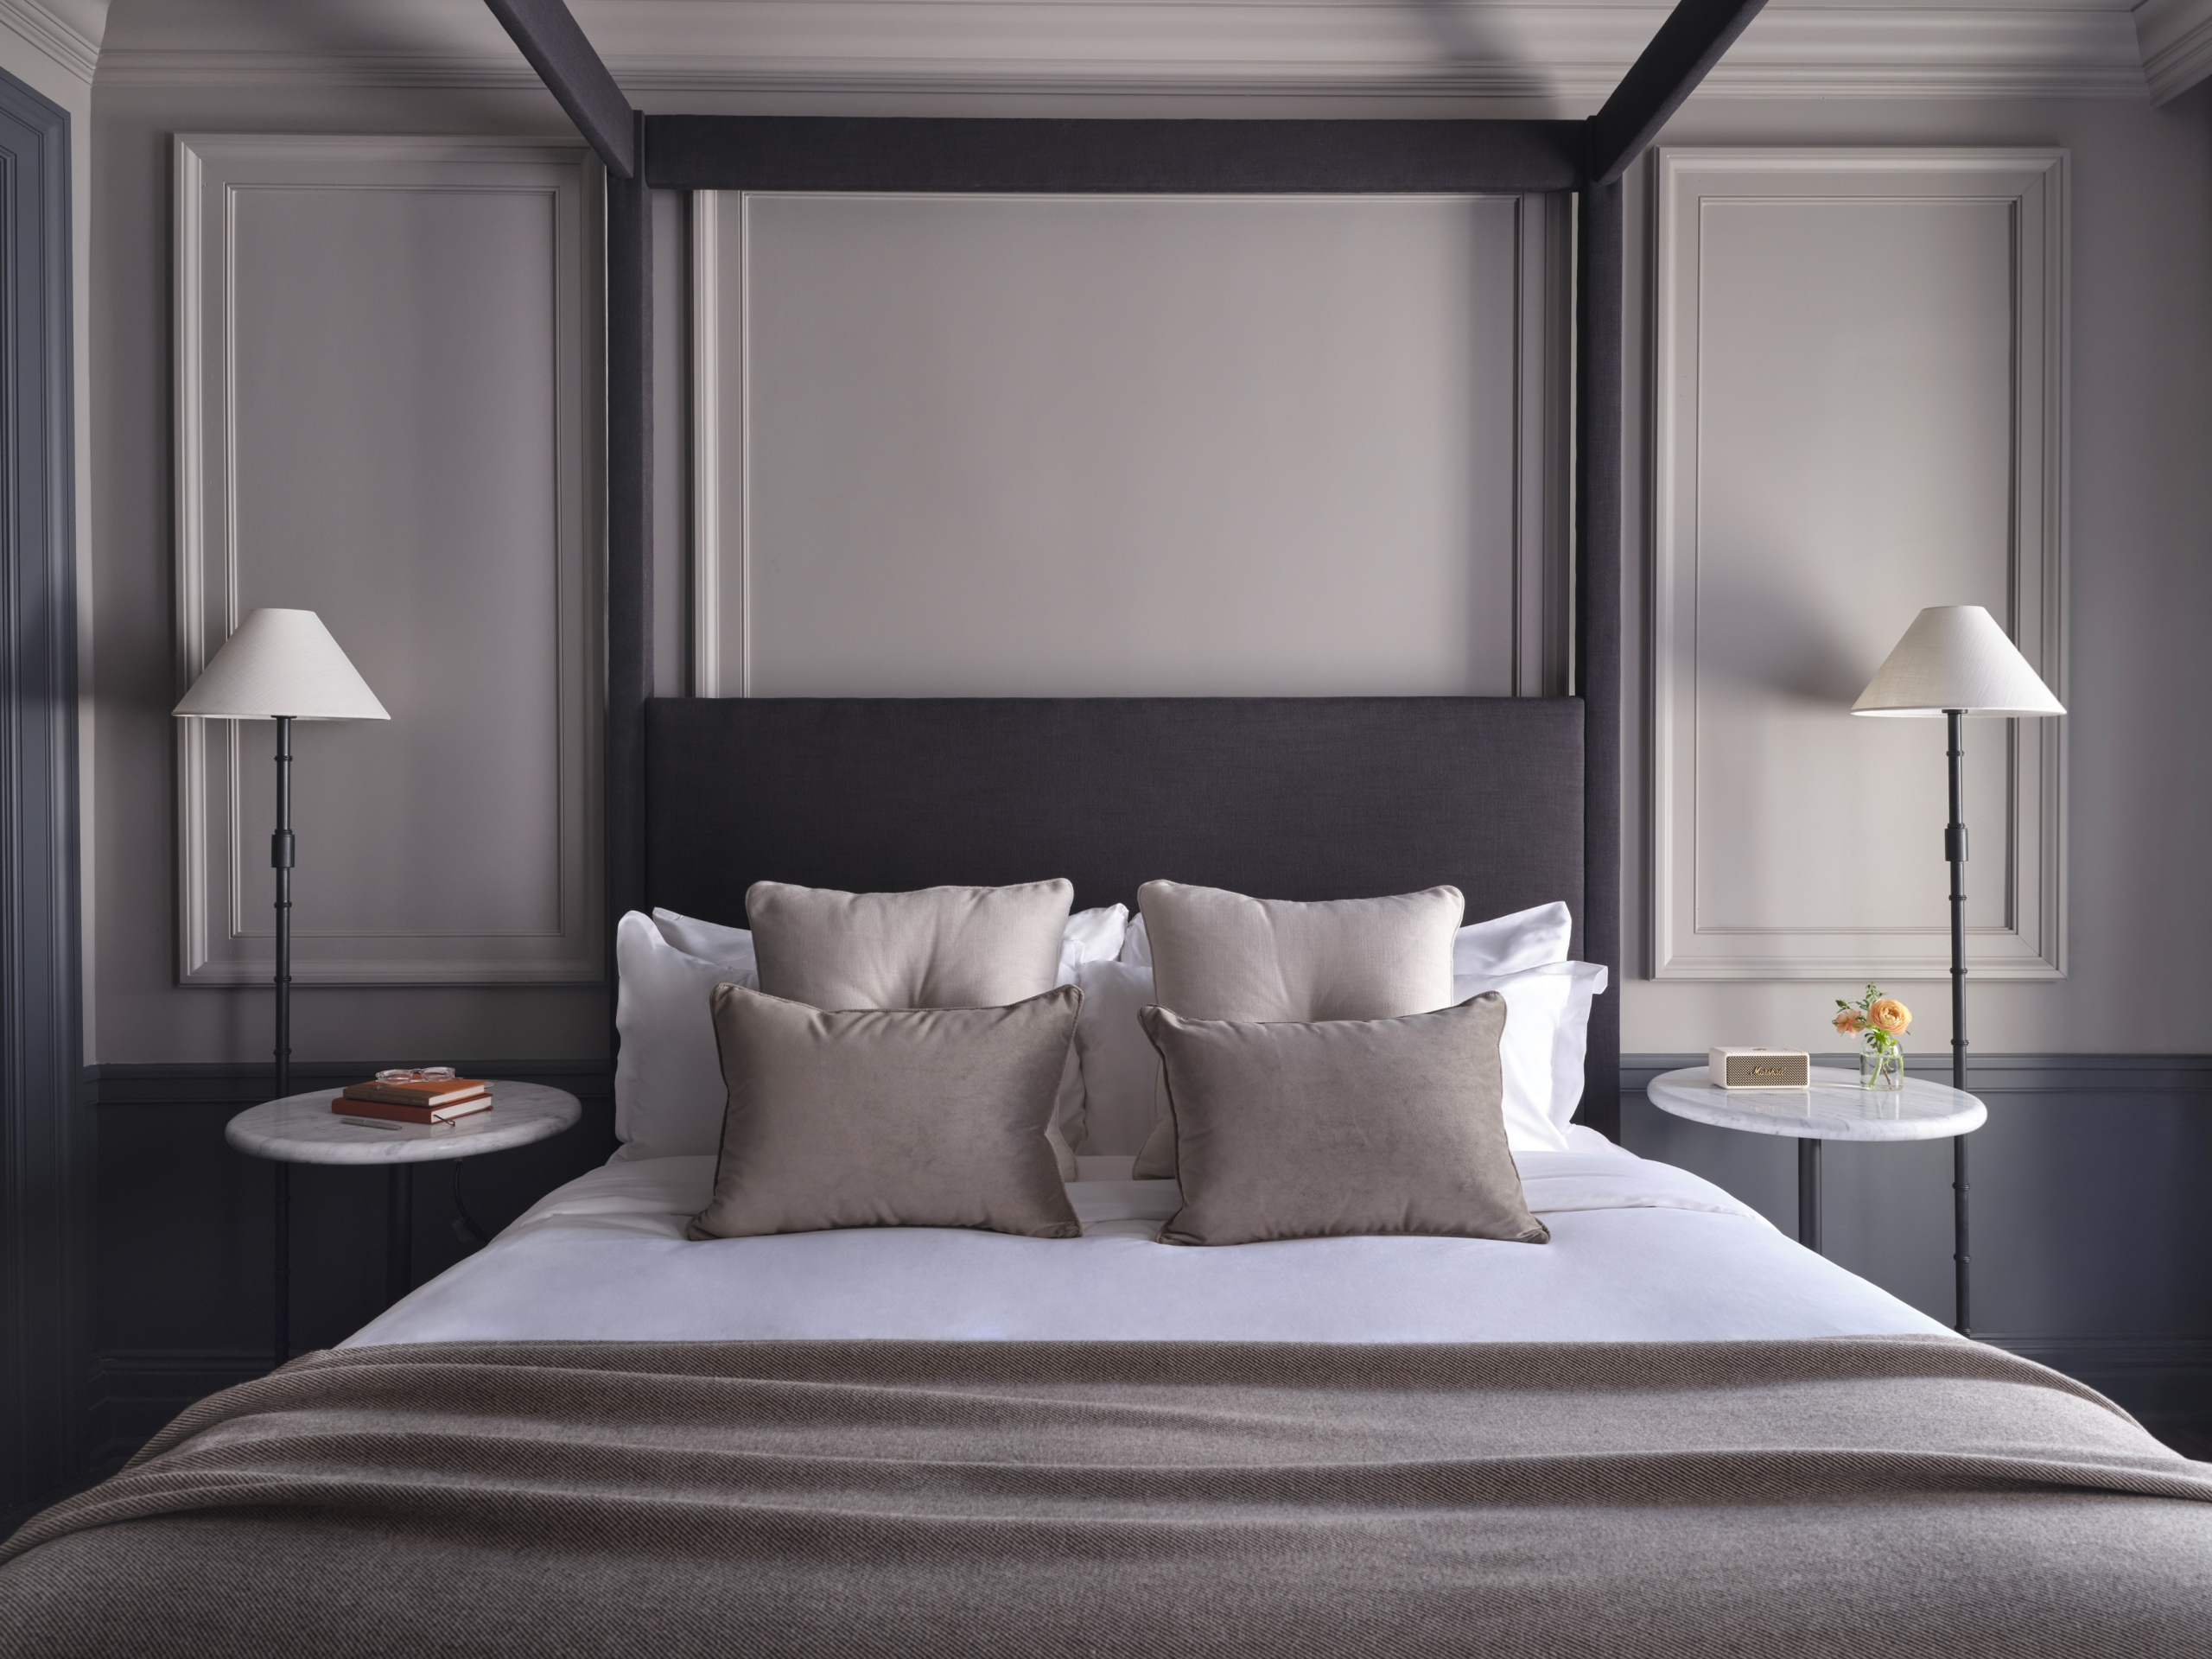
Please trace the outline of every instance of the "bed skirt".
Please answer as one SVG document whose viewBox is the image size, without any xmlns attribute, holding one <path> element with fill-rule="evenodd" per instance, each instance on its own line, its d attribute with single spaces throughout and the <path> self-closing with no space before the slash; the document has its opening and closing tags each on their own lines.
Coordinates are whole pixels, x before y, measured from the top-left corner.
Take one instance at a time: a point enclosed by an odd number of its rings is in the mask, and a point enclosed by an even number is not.
<svg viewBox="0 0 2212 1659">
<path fill-rule="evenodd" d="M 0 1653 L 43 1656 L 2202 1656 L 2212 1652 L 2212 1467 L 2172 1455 L 2102 1397 L 2044 1368 L 1964 1340 L 1899 1337 L 1740 1343 L 1391 1345 L 826 1342 L 461 1344 L 327 1351 L 195 1405 L 113 1478 L 32 1520 L 0 1552 Z"/>
</svg>

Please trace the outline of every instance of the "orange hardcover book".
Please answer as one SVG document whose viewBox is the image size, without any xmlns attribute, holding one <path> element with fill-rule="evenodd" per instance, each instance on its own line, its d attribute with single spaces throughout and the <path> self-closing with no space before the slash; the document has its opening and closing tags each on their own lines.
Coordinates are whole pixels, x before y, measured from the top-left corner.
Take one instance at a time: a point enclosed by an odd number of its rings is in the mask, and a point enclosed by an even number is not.
<svg viewBox="0 0 2212 1659">
<path fill-rule="evenodd" d="M 436 1107 L 429 1107 L 356 1099 L 343 1095 L 334 1098 L 330 1105 L 334 1113 L 406 1122 L 434 1125 L 493 1109 L 493 1102 L 487 1090 L 464 1100 Z"/>
<path fill-rule="evenodd" d="M 489 1086 L 482 1080 L 456 1078 L 420 1079 L 393 1083 L 370 1082 L 349 1085 L 341 1091 L 345 1097 L 357 1102 L 380 1102 L 388 1104 L 435 1108 L 467 1099 L 484 1092 Z"/>
</svg>

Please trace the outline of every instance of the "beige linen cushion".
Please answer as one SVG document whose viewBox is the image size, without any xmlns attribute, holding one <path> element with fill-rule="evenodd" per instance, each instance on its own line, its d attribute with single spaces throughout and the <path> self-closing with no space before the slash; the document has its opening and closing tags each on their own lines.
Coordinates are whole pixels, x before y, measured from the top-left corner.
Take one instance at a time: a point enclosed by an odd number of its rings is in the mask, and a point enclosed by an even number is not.
<svg viewBox="0 0 2212 1659">
<path fill-rule="evenodd" d="M 1368 899 L 1310 902 L 1260 899 L 1219 889 L 1154 880 L 1139 888 L 1140 906 L 1149 943 L 1157 1003 L 1190 1020 L 1280 1022 L 1382 1019 L 1437 1010 L 1452 1004 L 1454 937 L 1464 917 L 1465 897 L 1454 886 Z M 1175 1176 L 1176 1138 L 1163 1087 L 1156 1088 L 1154 1127 L 1133 1172 L 1139 1179 Z"/>
<path fill-rule="evenodd" d="M 761 991 L 770 995 L 827 1009 L 982 1007 L 1007 1005 L 1045 992 L 1058 982 L 1074 888 L 1065 878 L 1002 887 L 943 887 L 904 893 L 856 893 L 761 880 L 747 890 L 747 911 Z M 1065 1180 L 1076 1178 L 1075 1156 L 1058 1122 L 1062 1116 L 1081 1116 L 1081 1080 L 1071 1049 L 1065 1062 L 1060 1103 L 1044 1131 Z"/>
<path fill-rule="evenodd" d="M 688 1227 L 692 1240 L 844 1228 L 900 1225 L 976 1228 L 1039 1237 L 1075 1237 L 1081 1232 L 1043 1131 L 1052 1110 L 1082 1000 L 1078 987 L 1061 987 L 1000 1008 L 828 1011 L 726 983 L 713 993 L 714 1019 L 729 1097 L 711 1203 Z"/>
<path fill-rule="evenodd" d="M 1041 994 L 1055 985 L 1073 892 L 1071 882 L 1058 880 L 1002 887 L 940 887 L 907 893 L 854 893 L 761 880 L 748 889 L 747 906 L 762 992 L 829 1009 L 998 1007 Z"/>
<path fill-rule="evenodd" d="M 1188 1020 L 1161 1007 L 1143 1008 L 1140 1019 L 1163 1059 L 1176 1139 L 1183 1205 L 1161 1231 L 1164 1243 L 1218 1244 L 1344 1235 L 1420 1234 L 1548 1243 L 1548 1229 L 1529 1211 L 1503 1127 L 1499 1042 L 1507 1018 L 1503 999 L 1491 991 L 1452 1008 L 1395 1019 L 1284 1023 Z"/>
</svg>

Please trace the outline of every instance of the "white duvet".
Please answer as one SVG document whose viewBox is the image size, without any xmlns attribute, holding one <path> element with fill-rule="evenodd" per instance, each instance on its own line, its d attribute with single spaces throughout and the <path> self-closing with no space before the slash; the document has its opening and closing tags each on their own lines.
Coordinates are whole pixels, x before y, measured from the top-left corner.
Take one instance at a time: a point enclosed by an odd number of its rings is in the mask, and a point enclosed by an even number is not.
<svg viewBox="0 0 2212 1659">
<path fill-rule="evenodd" d="M 395 1305 L 344 1345 L 496 1339 L 693 1340 L 742 1338 L 1163 1339 L 1396 1342 L 1722 1339 L 1942 1332 L 1944 1328 L 1880 1289 L 1802 1248 L 1714 1185 L 1674 1166 L 1642 1160 L 1579 1129 L 1573 1150 L 1516 1154 L 1529 1205 L 1553 1230 L 1549 1245 L 1430 1237 L 1353 1237 L 1216 1247 L 1162 1246 L 1154 1236 L 1178 1202 L 1173 1183 L 1097 1178 L 1126 1173 L 1129 1160 L 1088 1160 L 1070 1192 L 1085 1233 L 1077 1240 L 1034 1240 L 958 1229 L 872 1229 L 694 1243 L 683 1240 L 684 1221 L 707 1205 L 715 1160 L 686 1155 L 608 1164 L 550 1193 L 480 1251 Z"/>
</svg>

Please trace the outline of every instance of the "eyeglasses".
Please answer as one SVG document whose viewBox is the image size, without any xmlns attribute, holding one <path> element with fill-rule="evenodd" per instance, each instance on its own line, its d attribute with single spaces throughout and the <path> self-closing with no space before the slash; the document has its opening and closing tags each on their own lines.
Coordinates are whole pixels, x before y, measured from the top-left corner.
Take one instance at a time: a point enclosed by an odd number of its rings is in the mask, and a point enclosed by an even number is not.
<svg viewBox="0 0 2212 1659">
<path fill-rule="evenodd" d="M 379 1071 L 374 1078 L 378 1083 L 394 1084 L 415 1081 L 442 1081 L 453 1079 L 458 1075 L 453 1066 L 440 1065 L 410 1068 L 396 1068 Z"/>
</svg>

